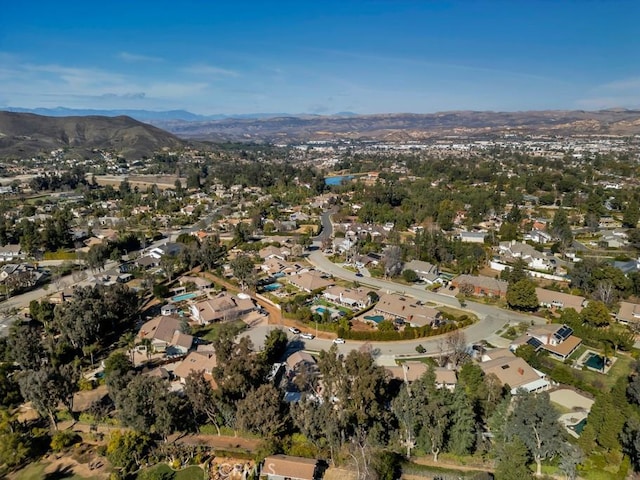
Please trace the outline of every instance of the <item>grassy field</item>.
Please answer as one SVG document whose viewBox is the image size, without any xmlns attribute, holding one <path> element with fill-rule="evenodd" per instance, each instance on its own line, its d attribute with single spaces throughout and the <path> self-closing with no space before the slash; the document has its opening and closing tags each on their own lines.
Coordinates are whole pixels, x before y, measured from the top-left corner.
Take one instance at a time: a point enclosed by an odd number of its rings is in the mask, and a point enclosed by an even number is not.
<svg viewBox="0 0 640 480">
<path fill-rule="evenodd" d="M 246 324 L 241 320 L 234 320 L 234 321 L 223 323 L 212 323 L 212 324 L 194 329 L 194 336 L 210 341 L 214 341 L 218 338 L 221 328 L 231 325 L 231 327 L 236 334 L 241 332 L 247 328 Z"/>
</svg>

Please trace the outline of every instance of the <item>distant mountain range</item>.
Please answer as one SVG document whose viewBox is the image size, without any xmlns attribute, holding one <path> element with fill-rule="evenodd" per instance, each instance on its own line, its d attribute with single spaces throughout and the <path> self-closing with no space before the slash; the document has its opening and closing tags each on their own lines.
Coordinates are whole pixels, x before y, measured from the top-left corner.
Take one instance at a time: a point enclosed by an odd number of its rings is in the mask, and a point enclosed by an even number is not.
<svg viewBox="0 0 640 480">
<path fill-rule="evenodd" d="M 32 108 L 6 107 L 0 109 L 8 112 L 31 113 L 46 116 L 56 117 L 75 116 L 105 116 L 109 117 L 122 116 L 127 116 L 143 122 L 166 121 L 177 120 L 186 122 L 201 121 L 219 120 L 231 118 L 236 119 L 256 119 L 280 117 L 295 116 L 309 116 L 307 115 L 295 115 L 284 113 L 261 113 L 239 114 L 225 114 L 203 115 L 196 114 L 183 110 L 156 111 L 133 109 L 113 110 L 105 109 L 101 110 L 93 109 L 73 109 L 64 107 L 48 108 Z M 338 112 L 335 116 L 352 116 L 357 114 L 350 112 Z"/>
<path fill-rule="evenodd" d="M 493 138 L 507 134 L 516 136 L 537 135 L 573 136 L 578 135 L 640 135 L 640 110 L 612 109 L 597 111 L 476 112 L 463 111 L 428 114 L 395 114 L 361 115 L 347 114 L 331 116 L 308 115 L 300 116 L 280 116 L 265 118 L 227 118 L 219 120 L 184 120 L 171 115 L 189 116 L 189 112 L 151 112 L 168 118 L 148 120 L 153 126 L 126 116 L 42 116 L 29 113 L 0 112 L 0 158 L 25 158 L 60 148 L 68 148 L 78 152 L 100 149 L 115 151 L 129 158 L 147 157 L 164 148 L 181 148 L 188 141 L 223 141 L 285 143 L 345 139 L 405 142 L 412 141 L 426 141 L 448 137 Z M 64 109 L 54 109 L 60 113 Z"/>
<path fill-rule="evenodd" d="M 167 148 L 172 149 L 184 147 L 185 142 L 168 132 L 125 116 L 112 117 L 94 116 L 50 117 L 27 113 L 5 112 L 0 111 L 0 158 L 29 158 L 43 153 L 48 155 L 51 151 L 61 148 L 69 149 L 81 156 L 95 149 L 114 151 L 132 160 L 152 156 L 154 152 Z"/>
<path fill-rule="evenodd" d="M 213 141 L 234 141 L 282 143 L 342 139 L 389 141 L 422 141 L 450 136 L 462 137 L 487 138 L 508 134 L 519 135 L 635 135 L 640 134 L 640 110 L 611 109 L 599 111 L 558 111 L 494 112 L 460 111 L 427 114 L 395 114 L 332 116 L 288 116 L 258 119 L 229 119 L 195 122 L 176 120 L 153 121 L 154 124 L 171 132 L 182 138 Z"/>
</svg>

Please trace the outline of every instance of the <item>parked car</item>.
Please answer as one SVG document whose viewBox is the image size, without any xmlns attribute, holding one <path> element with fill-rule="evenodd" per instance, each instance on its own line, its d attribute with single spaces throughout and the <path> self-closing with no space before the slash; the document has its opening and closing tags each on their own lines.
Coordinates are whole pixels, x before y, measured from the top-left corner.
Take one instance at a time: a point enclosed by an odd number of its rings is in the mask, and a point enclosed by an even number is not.
<svg viewBox="0 0 640 480">
<path fill-rule="evenodd" d="M 300 334 L 301 332 L 298 328 L 294 327 L 289 327 L 289 331 L 294 334 Z"/>
<path fill-rule="evenodd" d="M 357 277 L 363 277 L 363 274 L 360 272 L 358 272 L 354 275 Z"/>
<path fill-rule="evenodd" d="M 345 340 L 342 338 L 339 337 L 333 340 L 334 345 L 335 344 L 345 344 Z"/>
<path fill-rule="evenodd" d="M 315 338 L 315 336 L 313 334 L 309 333 L 302 333 L 300 336 L 301 338 L 311 340 Z"/>
</svg>

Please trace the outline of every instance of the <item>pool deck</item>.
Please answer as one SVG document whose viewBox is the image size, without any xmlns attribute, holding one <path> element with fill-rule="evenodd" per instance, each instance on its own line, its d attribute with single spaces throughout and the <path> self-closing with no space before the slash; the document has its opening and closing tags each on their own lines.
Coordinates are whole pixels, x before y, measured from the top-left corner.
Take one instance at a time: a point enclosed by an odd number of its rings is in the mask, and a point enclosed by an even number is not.
<svg viewBox="0 0 640 480">
<path fill-rule="evenodd" d="M 607 374 L 613 366 L 618 359 L 614 356 L 609 357 L 610 364 L 605 366 L 604 371 L 600 369 L 594 368 L 589 366 L 585 363 L 591 354 L 594 354 L 602 357 L 603 354 L 592 349 L 588 349 L 580 356 L 576 363 L 578 369 L 584 366 L 590 370 L 599 373 L 603 374 Z"/>
<path fill-rule="evenodd" d="M 580 436 L 579 434 L 569 427 L 574 425 L 578 423 L 582 420 L 587 418 L 588 413 L 584 412 L 572 412 L 560 416 L 558 420 L 565 428 L 567 432 L 575 438 L 579 438 Z"/>
</svg>

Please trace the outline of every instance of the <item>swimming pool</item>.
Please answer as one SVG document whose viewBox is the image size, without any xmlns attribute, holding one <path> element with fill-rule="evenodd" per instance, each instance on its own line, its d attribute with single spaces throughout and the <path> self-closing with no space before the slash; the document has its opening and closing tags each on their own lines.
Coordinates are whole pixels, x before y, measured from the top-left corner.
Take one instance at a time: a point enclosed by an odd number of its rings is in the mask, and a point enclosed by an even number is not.
<svg viewBox="0 0 640 480">
<path fill-rule="evenodd" d="M 269 292 L 274 291 L 282 287 L 282 284 L 278 283 L 279 282 L 274 282 L 274 283 L 267 285 L 263 287 L 264 290 Z"/>
<path fill-rule="evenodd" d="M 364 319 L 372 321 L 377 324 L 383 321 L 384 319 L 385 318 L 381 315 L 375 315 L 373 316 L 364 316 Z"/>
<path fill-rule="evenodd" d="M 317 307 L 316 310 L 317 313 L 324 314 L 325 312 L 329 312 L 331 311 L 324 307 Z"/>
<path fill-rule="evenodd" d="M 584 363 L 587 367 L 601 371 L 603 370 L 604 366 L 604 358 L 596 353 L 590 353 L 587 359 Z"/>
<path fill-rule="evenodd" d="M 196 293 L 186 293 L 184 294 L 183 294 L 172 297 L 172 302 L 179 302 L 191 299 L 195 297 L 196 297 Z"/>
<path fill-rule="evenodd" d="M 572 425 L 568 425 L 568 428 L 572 430 L 577 434 L 580 435 L 584 429 L 585 426 L 587 422 L 587 421 L 586 417 L 576 424 Z"/>
</svg>

